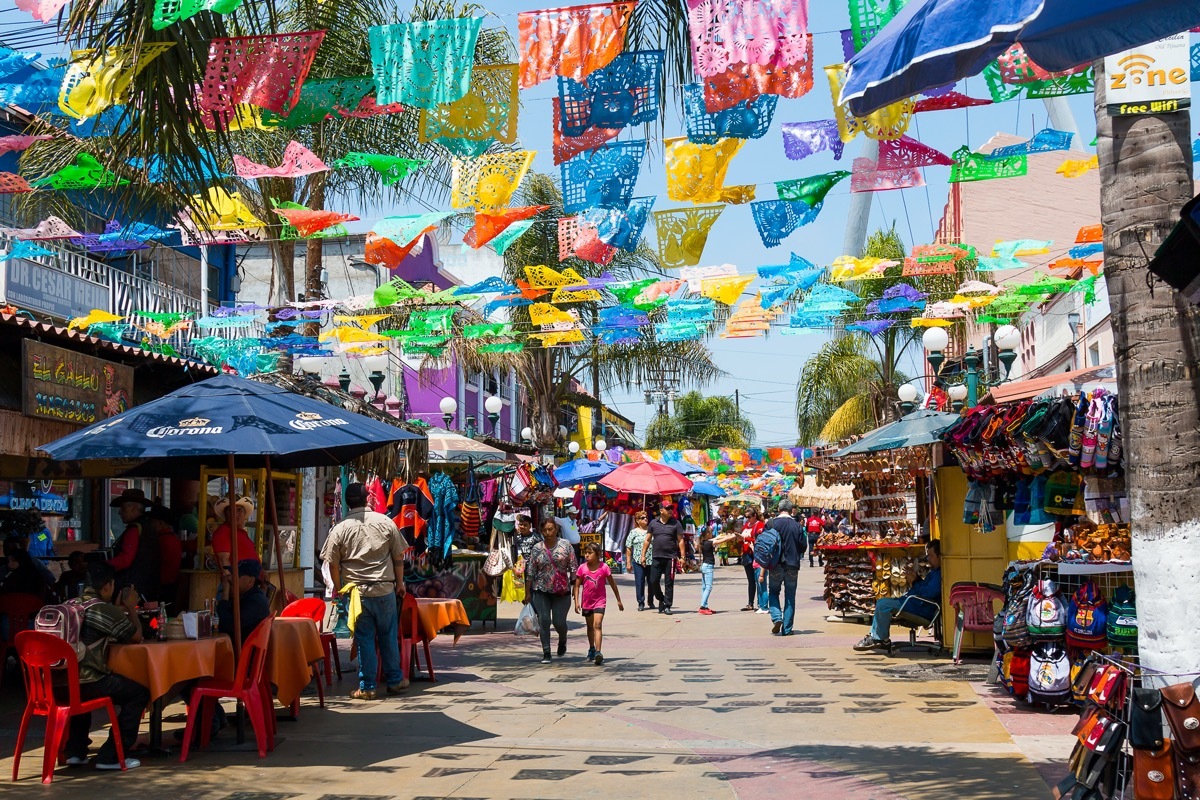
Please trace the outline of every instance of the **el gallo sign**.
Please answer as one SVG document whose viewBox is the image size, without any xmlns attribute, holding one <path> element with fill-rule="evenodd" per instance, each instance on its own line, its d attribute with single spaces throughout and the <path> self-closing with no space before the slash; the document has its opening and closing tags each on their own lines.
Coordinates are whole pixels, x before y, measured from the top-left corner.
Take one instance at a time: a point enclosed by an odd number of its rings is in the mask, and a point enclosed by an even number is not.
<svg viewBox="0 0 1200 800">
<path fill-rule="evenodd" d="M 1187 109 L 1191 106 L 1189 34 L 1184 32 L 1170 37 L 1106 57 L 1104 65 L 1107 91 L 1106 104 L 1111 115 L 1129 115 L 1171 113 Z"/>
</svg>

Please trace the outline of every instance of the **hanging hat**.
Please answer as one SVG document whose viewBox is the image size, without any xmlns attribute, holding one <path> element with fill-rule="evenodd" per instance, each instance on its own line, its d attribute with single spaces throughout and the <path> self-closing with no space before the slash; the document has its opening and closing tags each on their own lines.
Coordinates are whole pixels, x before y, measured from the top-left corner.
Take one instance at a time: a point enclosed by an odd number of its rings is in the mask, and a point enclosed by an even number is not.
<svg viewBox="0 0 1200 800">
<path fill-rule="evenodd" d="M 138 488 L 131 488 L 123 491 L 121 495 L 111 500 L 109 506 L 112 508 L 118 508 L 122 505 L 129 502 L 138 503 L 145 507 L 151 504 L 150 500 L 145 495 L 144 491 Z"/>
<path fill-rule="evenodd" d="M 228 498 L 223 498 L 214 505 L 214 512 L 224 520 L 226 517 L 226 510 L 229 504 Z M 244 508 L 248 517 L 254 510 L 253 502 L 247 497 L 242 497 L 237 500 L 235 505 Z"/>
</svg>

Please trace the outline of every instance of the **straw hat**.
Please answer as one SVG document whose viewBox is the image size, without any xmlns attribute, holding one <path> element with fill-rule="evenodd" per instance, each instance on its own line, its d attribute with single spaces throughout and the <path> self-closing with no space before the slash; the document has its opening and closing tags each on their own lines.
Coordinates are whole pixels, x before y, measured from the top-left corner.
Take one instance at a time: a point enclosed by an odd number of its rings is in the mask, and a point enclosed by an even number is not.
<svg viewBox="0 0 1200 800">
<path fill-rule="evenodd" d="M 223 498 L 214 505 L 214 512 L 224 520 L 226 517 L 226 510 L 229 504 L 228 498 Z M 237 500 L 235 505 L 244 508 L 248 517 L 254 510 L 253 502 L 247 497 L 242 497 Z"/>
</svg>

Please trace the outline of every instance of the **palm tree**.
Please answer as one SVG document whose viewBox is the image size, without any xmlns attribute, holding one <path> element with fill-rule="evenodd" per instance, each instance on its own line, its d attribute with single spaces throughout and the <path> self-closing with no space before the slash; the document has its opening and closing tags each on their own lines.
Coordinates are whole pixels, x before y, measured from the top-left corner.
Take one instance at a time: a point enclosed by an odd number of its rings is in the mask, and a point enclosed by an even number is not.
<svg viewBox="0 0 1200 800">
<path fill-rule="evenodd" d="M 632 387 L 647 383 L 664 369 L 678 375 L 684 385 L 701 386 L 722 375 L 706 346 L 700 341 L 658 342 L 651 331 L 643 331 L 635 344 L 605 345 L 595 341 L 569 347 L 529 347 L 510 361 L 529 399 L 534 441 L 539 447 L 550 448 L 557 442 L 560 410 L 572 393 L 571 382 L 592 380 L 593 385 Z M 619 250 L 611 263 L 603 266 L 573 257 L 559 263 L 556 220 L 564 215 L 561 192 L 553 177 L 541 174 L 527 175 L 520 193 L 522 204 L 550 206 L 536 217 L 536 225 L 505 252 L 505 279 L 511 281 L 525 278 L 525 265 L 556 265 L 557 269 L 574 268 L 584 279 L 608 272 L 618 279 L 633 279 L 662 273 L 656 253 L 643 243 L 633 252 Z M 445 358 L 428 361 L 426 368 L 443 368 L 451 357 L 468 370 L 490 369 L 496 365 L 496 357 L 479 353 L 472 340 L 456 340 Z M 560 308 L 577 308 L 585 325 L 595 321 L 596 303 L 559 304 Z M 512 308 L 510 318 L 519 332 L 531 330 L 528 308 Z"/>
<path fill-rule="evenodd" d="M 1200 563 L 1194 532 L 1200 525 L 1200 424 L 1200 400 L 1193 377 L 1200 374 L 1200 315 L 1195 307 L 1169 288 L 1147 284 L 1146 262 L 1178 219 L 1179 209 L 1193 194 L 1188 113 L 1113 117 L 1108 114 L 1103 60 L 1096 62 L 1095 108 L 1101 183 L 1101 214 L 1104 233 L 1104 272 L 1109 288 L 1126 463 L 1126 481 L 1132 515 L 1135 581 L 1141 586 L 1157 588 L 1138 597 L 1139 655 L 1143 664 L 1168 673 L 1187 673 L 1200 659 L 1197 594 L 1184 588 L 1193 585 Z"/>
<path fill-rule="evenodd" d="M 652 421 L 646 432 L 646 447 L 652 449 L 708 449 L 724 447 L 749 448 L 755 432 L 752 422 L 742 414 L 733 400 L 724 396 L 705 397 L 700 392 L 692 391 L 677 399 L 673 413 L 669 416 L 661 414 Z"/>
<path fill-rule="evenodd" d="M 137 217 L 152 210 L 187 208 L 192 194 L 211 182 L 192 179 L 201 172 L 202 149 L 214 152 L 224 172 L 231 173 L 234 152 L 258 163 L 276 164 L 290 140 L 298 141 L 327 163 L 352 151 L 381 153 L 431 162 L 396 186 L 385 186 L 376 172 L 365 168 L 324 172 L 297 178 L 272 178 L 222 182 L 231 191 L 238 191 L 258 218 L 266 223 L 265 238 L 272 260 L 272 297 L 277 301 L 294 298 L 298 284 L 314 295 L 320 290 L 322 239 L 286 240 L 272 201 L 296 202 L 313 209 L 377 208 L 412 198 L 438 198 L 448 195 L 451 162 L 444 146 L 419 140 L 420 114 L 414 111 L 363 118 L 338 114 L 298 127 L 211 132 L 191 123 L 201 115 L 194 109 L 196 81 L 172 90 L 183 92 L 185 103 L 161 101 L 161 84 L 176 79 L 168 65 L 180 62 L 187 74 L 203 74 L 210 37 L 267 32 L 326 30 L 307 80 L 369 76 L 372 70 L 367 31 L 373 26 L 413 20 L 454 18 L 483 12 L 481 6 L 461 0 L 421 0 L 404 15 L 393 5 L 354 0 L 332 3 L 321 0 L 292 0 L 287 4 L 249 5 L 225 17 L 203 14 L 154 33 L 146 20 L 152 5 L 128 0 L 115 14 L 125 24 L 85 25 L 80 17 L 94 4 L 85 0 L 72 6 L 64 27 L 74 44 L 83 49 L 105 43 L 179 39 L 177 43 L 134 80 L 127 113 L 137 115 L 128 132 L 87 139 L 60 136 L 29 149 L 21 160 L 23 173 L 47 175 L 85 151 L 133 182 L 125 191 L 109 193 L 104 215 Z M 474 56 L 477 65 L 513 62 L 514 52 L 509 35 L 502 26 L 482 30 Z M 157 158 L 166 166 L 165 180 L 149 184 L 144 173 L 129 167 L 128 160 Z M 305 273 L 299 282 L 293 273 L 297 244 L 305 250 Z M 57 207 L 68 219 L 79 216 L 78 210 Z M 182 126 L 173 116 L 192 113 Z M 153 72 L 154 83 L 143 80 Z M 131 25 L 147 30 L 126 30 Z"/>
</svg>

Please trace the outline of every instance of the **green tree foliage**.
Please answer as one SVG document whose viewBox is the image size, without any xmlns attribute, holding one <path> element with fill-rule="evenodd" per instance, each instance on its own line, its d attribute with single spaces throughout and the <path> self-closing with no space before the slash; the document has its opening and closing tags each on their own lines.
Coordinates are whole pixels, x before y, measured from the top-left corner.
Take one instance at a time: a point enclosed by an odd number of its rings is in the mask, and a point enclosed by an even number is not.
<svg viewBox="0 0 1200 800">
<path fill-rule="evenodd" d="M 739 448 L 749 447 L 755 433 L 753 423 L 740 412 L 732 399 L 722 396 L 707 397 L 693 390 L 677 400 L 671 416 L 660 415 L 650 423 L 646 435 L 646 447 L 650 449 L 708 449 L 724 447 Z"/>
</svg>

